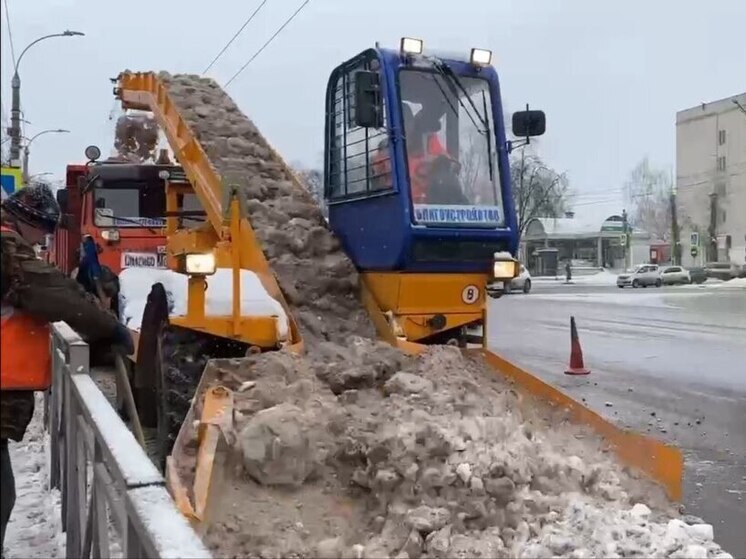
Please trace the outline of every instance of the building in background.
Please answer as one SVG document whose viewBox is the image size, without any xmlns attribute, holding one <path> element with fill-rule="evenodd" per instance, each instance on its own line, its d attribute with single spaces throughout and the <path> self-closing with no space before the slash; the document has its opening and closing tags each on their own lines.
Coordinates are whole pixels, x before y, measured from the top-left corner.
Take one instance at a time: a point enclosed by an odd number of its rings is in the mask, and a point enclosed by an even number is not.
<svg viewBox="0 0 746 559">
<path fill-rule="evenodd" d="M 746 92 L 731 97 L 679 111 L 676 118 L 676 202 L 682 250 L 682 265 L 695 266 L 714 261 L 746 264 Z"/>
<path fill-rule="evenodd" d="M 624 229 L 624 214 L 609 215 L 605 220 L 578 217 L 572 212 L 568 212 L 564 218 L 535 218 L 529 221 L 521 242 L 520 257 L 531 273 L 541 275 L 542 271 L 541 255 L 547 249 L 556 249 L 557 258 L 559 262 L 571 260 L 574 267 L 588 267 L 616 269 L 625 269 L 625 245 L 627 241 Z M 649 234 L 627 227 L 631 235 L 626 265 L 632 266 L 649 262 L 651 255 Z"/>
</svg>

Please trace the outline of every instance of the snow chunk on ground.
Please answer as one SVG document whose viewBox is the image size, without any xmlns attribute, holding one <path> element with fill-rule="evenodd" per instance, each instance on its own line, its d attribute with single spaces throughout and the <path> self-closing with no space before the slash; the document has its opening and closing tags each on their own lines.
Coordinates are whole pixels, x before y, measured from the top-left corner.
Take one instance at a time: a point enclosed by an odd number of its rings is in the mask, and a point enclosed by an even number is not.
<svg viewBox="0 0 746 559">
<path fill-rule="evenodd" d="M 595 273 L 585 274 L 581 275 L 572 270 L 572 275 L 571 284 L 591 286 L 601 286 L 616 285 L 618 274 L 605 269 Z M 532 281 L 542 283 L 560 283 L 564 284 L 566 280 L 565 278 L 564 269 L 560 269 L 556 277 L 547 277 L 537 276 L 532 278 Z"/>
<path fill-rule="evenodd" d="M 35 412 L 22 443 L 9 442 L 10 457 L 15 478 L 16 502 L 6 531 L 4 556 L 8 559 L 53 559 L 65 557 L 65 538 L 61 528 L 61 497 L 59 491 L 49 489 L 48 462 L 48 452 L 49 436 L 43 430 L 43 398 L 37 393 Z"/>
<path fill-rule="evenodd" d="M 186 315 L 187 307 L 188 276 L 169 270 L 134 267 L 125 269 L 119 274 L 120 290 L 120 310 L 123 323 L 133 330 L 139 331 L 148 295 L 153 284 L 161 282 L 167 292 L 171 317 Z M 281 304 L 269 295 L 256 274 L 247 270 L 241 270 L 241 311 L 243 316 L 269 316 L 277 318 L 278 332 L 281 338 L 286 338 L 288 331 L 288 322 L 286 314 Z M 206 305 L 206 315 L 211 316 L 231 315 L 232 310 L 232 269 L 219 268 L 214 275 L 207 277 Z"/>
<path fill-rule="evenodd" d="M 742 289 L 746 289 L 746 278 L 736 278 L 720 283 L 712 287 L 723 288 Z"/>
</svg>

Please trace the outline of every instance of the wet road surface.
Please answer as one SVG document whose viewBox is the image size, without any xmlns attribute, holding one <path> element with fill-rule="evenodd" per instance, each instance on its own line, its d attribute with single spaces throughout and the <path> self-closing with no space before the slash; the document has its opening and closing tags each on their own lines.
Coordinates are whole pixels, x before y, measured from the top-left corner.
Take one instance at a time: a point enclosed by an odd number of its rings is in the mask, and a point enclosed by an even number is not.
<svg viewBox="0 0 746 559">
<path fill-rule="evenodd" d="M 684 494 L 685 512 L 702 517 L 715 528 L 716 540 L 735 557 L 746 557 L 746 359 L 746 290 L 686 287 L 637 290 L 597 286 L 546 286 L 536 283 L 530 295 L 510 295 L 490 303 L 488 330 L 490 347 L 621 425 L 677 445 L 685 454 L 686 466 Z M 570 347 L 569 316 L 576 318 L 586 366 L 593 371 L 589 376 L 571 377 L 563 374 L 568 363 Z"/>
</svg>

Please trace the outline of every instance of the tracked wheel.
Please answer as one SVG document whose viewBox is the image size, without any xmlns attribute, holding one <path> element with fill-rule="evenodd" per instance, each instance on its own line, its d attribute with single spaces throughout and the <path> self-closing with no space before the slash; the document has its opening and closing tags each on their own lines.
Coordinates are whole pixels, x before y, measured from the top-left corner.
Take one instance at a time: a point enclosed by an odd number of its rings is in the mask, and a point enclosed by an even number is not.
<svg viewBox="0 0 746 559">
<path fill-rule="evenodd" d="M 180 429 L 189 409 L 197 387 L 210 355 L 211 338 L 201 333 L 169 325 L 163 325 L 157 340 L 156 378 L 157 432 L 157 462 L 163 469 L 167 457 L 171 452 Z"/>
</svg>

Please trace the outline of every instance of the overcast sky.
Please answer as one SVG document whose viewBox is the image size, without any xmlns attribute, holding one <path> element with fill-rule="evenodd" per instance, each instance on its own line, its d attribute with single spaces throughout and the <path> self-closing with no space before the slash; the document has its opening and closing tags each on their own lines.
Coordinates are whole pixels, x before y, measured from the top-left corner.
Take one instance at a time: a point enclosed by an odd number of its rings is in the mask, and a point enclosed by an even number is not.
<svg viewBox="0 0 746 559">
<path fill-rule="evenodd" d="M 319 166 L 323 148 L 324 93 L 328 76 L 334 66 L 376 42 L 395 47 L 401 35 L 421 37 L 433 48 L 466 51 L 472 47 L 492 48 L 507 111 L 520 109 L 526 102 L 547 112 L 548 132 L 540 141 L 539 152 L 553 168 L 568 173 L 576 197 L 577 214 L 620 212 L 621 187 L 629 171 L 646 153 L 658 165 L 672 169 L 675 156 L 675 111 L 746 91 L 746 0 L 457 0 L 312 0 L 268 48 L 231 84 L 228 91 L 288 161 Z M 129 0 L 123 3 L 100 0 L 7 0 L 16 55 L 31 41 L 44 34 L 70 29 L 86 32 L 86 37 L 51 39 L 33 47 L 23 59 L 20 70 L 27 137 L 46 128 L 69 128 L 72 134 L 42 136 L 32 144 L 31 173 L 50 172 L 62 177 L 66 163 L 81 161 L 85 146 L 95 142 L 108 154 L 112 143 L 111 111 L 116 107 L 109 79 L 125 69 L 200 73 L 262 0 Z M 222 83 L 234 74 L 298 7 L 303 0 L 270 0 L 209 73 Z M 2 17 L 2 89 L 3 123 L 9 115 L 12 67 L 7 21 Z"/>
</svg>

